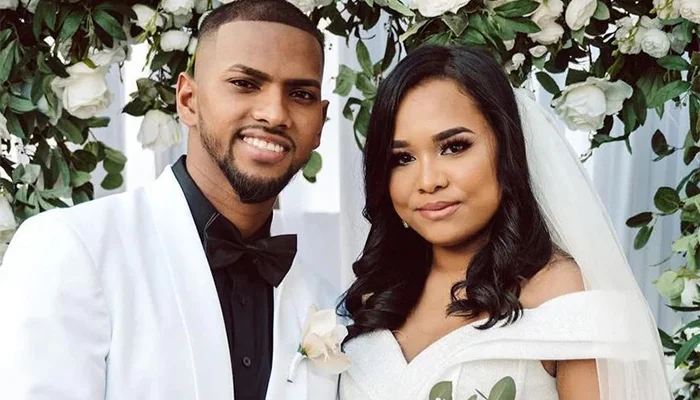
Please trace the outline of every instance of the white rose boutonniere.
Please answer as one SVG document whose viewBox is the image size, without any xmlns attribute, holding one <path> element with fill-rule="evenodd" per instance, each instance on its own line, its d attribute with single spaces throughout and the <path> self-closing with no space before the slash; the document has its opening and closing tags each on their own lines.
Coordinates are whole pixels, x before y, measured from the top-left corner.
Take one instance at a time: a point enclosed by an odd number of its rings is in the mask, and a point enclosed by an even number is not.
<svg viewBox="0 0 700 400">
<path fill-rule="evenodd" d="M 319 371 L 326 374 L 338 374 L 346 370 L 350 364 L 350 358 L 342 352 L 341 345 L 348 333 L 347 328 L 337 322 L 335 311 L 331 309 L 319 310 L 314 306 L 310 306 L 307 315 L 305 325 L 297 352 L 290 366 L 287 381 L 292 382 L 299 364 L 306 359 Z"/>
</svg>

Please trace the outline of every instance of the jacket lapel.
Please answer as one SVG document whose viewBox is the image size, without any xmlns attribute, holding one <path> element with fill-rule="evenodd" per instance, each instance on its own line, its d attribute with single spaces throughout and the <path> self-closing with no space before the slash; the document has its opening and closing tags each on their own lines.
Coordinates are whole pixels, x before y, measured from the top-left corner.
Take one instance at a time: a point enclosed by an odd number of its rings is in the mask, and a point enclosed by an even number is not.
<svg viewBox="0 0 700 400">
<path fill-rule="evenodd" d="M 192 364 L 192 372 L 198 400 L 233 400 L 232 366 L 231 366 L 225 327 L 215 286 L 194 222 L 182 190 L 169 166 L 146 192 L 155 224 L 154 231 L 158 236 L 165 257 L 164 263 L 169 269 L 171 282 L 176 294 L 177 304 L 174 304 L 182 319 L 186 330 Z"/>
</svg>

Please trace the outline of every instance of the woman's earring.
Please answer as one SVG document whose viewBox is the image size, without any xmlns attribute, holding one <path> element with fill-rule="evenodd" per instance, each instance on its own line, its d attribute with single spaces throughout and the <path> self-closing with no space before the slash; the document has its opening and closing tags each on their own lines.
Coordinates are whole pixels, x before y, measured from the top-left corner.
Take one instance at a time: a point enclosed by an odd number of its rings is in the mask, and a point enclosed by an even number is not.
<svg viewBox="0 0 700 400">
<path fill-rule="evenodd" d="M 408 229 L 409 227 L 408 223 L 402 220 L 402 224 L 404 228 Z"/>
</svg>

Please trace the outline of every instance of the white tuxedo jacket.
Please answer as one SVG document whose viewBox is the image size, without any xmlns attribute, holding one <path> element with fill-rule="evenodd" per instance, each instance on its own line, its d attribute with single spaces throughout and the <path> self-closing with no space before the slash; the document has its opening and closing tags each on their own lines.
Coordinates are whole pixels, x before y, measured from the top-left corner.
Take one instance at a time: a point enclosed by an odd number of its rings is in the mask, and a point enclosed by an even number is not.
<svg viewBox="0 0 700 400">
<path fill-rule="evenodd" d="M 159 400 L 230 400 L 234 398 L 231 364 L 225 328 L 216 289 L 194 222 L 182 191 L 169 167 L 159 179 L 146 188 L 105 198 L 67 209 L 49 211 L 27 220 L 15 235 L 0 270 L 0 400 Z M 321 308 L 333 307 L 336 294 L 319 296 L 328 287 L 309 276 L 300 276 L 300 267 L 297 261 L 275 293 L 272 369 L 267 400 L 336 399 L 338 376 L 320 376 L 306 361 L 298 368 L 293 384 L 286 381 L 288 369 L 298 347 L 308 307 L 313 304 Z"/>
</svg>

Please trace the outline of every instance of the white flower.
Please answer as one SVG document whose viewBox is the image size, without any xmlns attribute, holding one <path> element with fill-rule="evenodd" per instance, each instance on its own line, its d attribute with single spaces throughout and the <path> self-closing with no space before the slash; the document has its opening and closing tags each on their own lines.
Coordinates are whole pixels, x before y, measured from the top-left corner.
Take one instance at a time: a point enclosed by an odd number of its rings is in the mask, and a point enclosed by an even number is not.
<svg viewBox="0 0 700 400">
<path fill-rule="evenodd" d="M 289 0 L 289 2 L 293 4 L 303 12 L 307 14 L 311 12 L 315 9 L 321 7 L 331 4 L 334 0 Z"/>
<path fill-rule="evenodd" d="M 17 225 L 15 217 L 10 203 L 6 195 L 0 193 L 0 232 L 12 231 L 16 229 Z"/>
<path fill-rule="evenodd" d="M 577 31 L 589 24 L 591 18 L 594 14 L 597 7 L 597 0 L 572 0 L 567 7 L 565 14 L 565 19 L 567 24 L 572 31 Z"/>
<path fill-rule="evenodd" d="M 49 117 L 49 121 L 51 125 L 55 126 L 62 114 L 63 107 L 62 102 L 60 98 L 58 98 L 58 106 L 55 110 L 50 107 L 46 98 L 46 96 L 42 96 L 40 100 L 39 100 L 37 104 L 37 108 L 40 112 Z"/>
<path fill-rule="evenodd" d="M 700 1 L 696 0 L 675 0 L 680 2 L 678 6 L 680 16 L 696 24 L 700 24 Z"/>
<path fill-rule="evenodd" d="M 344 371 L 349 367 L 350 361 L 349 357 L 342 352 L 341 345 L 348 332 L 346 327 L 337 323 L 335 311 L 331 309 L 319 310 L 314 306 L 310 306 L 307 314 L 306 321 L 298 351 L 289 368 L 288 381 L 292 382 L 297 367 L 304 359 L 308 359 L 318 371 L 327 374 L 338 374 Z"/>
<path fill-rule="evenodd" d="M 548 50 L 546 46 L 540 45 L 535 46 L 529 49 L 530 54 L 534 57 L 537 58 L 541 57 L 546 54 Z"/>
<path fill-rule="evenodd" d="M 653 0 L 654 8 L 658 17 L 664 19 L 673 19 L 678 18 L 679 12 L 678 5 L 676 4 L 678 0 Z"/>
<path fill-rule="evenodd" d="M 137 17 L 135 24 L 141 28 L 145 30 L 150 21 L 155 17 L 155 22 L 158 27 L 163 27 L 165 22 L 162 16 L 157 14 L 153 9 L 147 6 L 141 4 L 137 4 L 131 7 L 135 13 Z"/>
<path fill-rule="evenodd" d="M 142 145 L 143 148 L 147 148 L 156 151 L 162 151 L 180 142 L 182 134 L 180 126 L 173 116 L 162 111 L 158 110 L 149 110 L 145 115 L 138 134 L 137 139 Z"/>
<path fill-rule="evenodd" d="M 695 306 L 694 302 L 700 302 L 700 293 L 698 289 L 698 285 L 700 284 L 700 279 L 690 279 L 684 278 L 684 288 L 681 294 L 681 305 L 688 307 Z"/>
<path fill-rule="evenodd" d="M 198 38 L 194 37 L 192 37 L 189 42 L 187 49 L 188 54 L 192 55 L 195 54 L 198 42 Z"/>
<path fill-rule="evenodd" d="M 564 3 L 560 0 L 539 0 L 540 5 L 534 12 L 531 16 L 531 20 L 537 24 L 542 28 L 542 27 L 554 22 L 560 17 L 563 12 L 564 8 Z"/>
<path fill-rule="evenodd" d="M 641 38 L 641 47 L 644 52 L 655 58 L 661 58 L 668 54 L 671 46 L 671 43 L 668 36 L 664 31 L 654 28 L 646 30 Z"/>
<path fill-rule="evenodd" d="M 181 14 L 174 14 L 173 17 L 173 24 L 175 28 L 181 28 L 185 26 L 192 20 L 193 16 L 194 15 L 190 12 L 191 13 Z"/>
<path fill-rule="evenodd" d="M 61 99 L 63 106 L 67 112 L 79 118 L 84 119 L 90 118 L 95 116 L 106 110 L 112 100 L 112 95 L 108 89 L 105 80 L 106 75 L 108 71 L 107 67 L 99 67 L 93 70 L 86 63 L 81 62 L 68 67 L 67 72 L 71 75 L 67 78 L 56 77 L 51 83 L 52 90 Z"/>
<path fill-rule="evenodd" d="M 564 33 L 564 30 L 562 26 L 554 22 L 552 22 L 544 26 L 540 26 L 541 30 L 540 32 L 533 33 L 528 35 L 530 39 L 540 44 L 544 45 L 548 45 L 556 43 L 560 40 Z"/>
<path fill-rule="evenodd" d="M 507 41 L 503 41 L 503 43 L 507 51 L 509 51 L 513 49 L 515 45 L 515 40 L 505 40 Z"/>
<path fill-rule="evenodd" d="M 183 51 L 186 50 L 189 44 L 190 37 L 190 33 L 184 31 L 176 30 L 170 30 L 165 32 L 161 35 L 160 42 L 160 46 L 162 50 L 167 52 L 177 50 Z"/>
<path fill-rule="evenodd" d="M 191 12 L 195 5 L 195 0 L 163 0 L 161 4 L 163 10 L 172 14 L 177 15 L 181 15 L 186 14 Z"/>
<path fill-rule="evenodd" d="M 9 9 L 16 10 L 18 6 L 19 2 L 18 0 L 0 0 L 0 9 Z"/>
<path fill-rule="evenodd" d="M 21 0 L 21 2 L 22 6 L 26 8 L 30 13 L 34 14 L 36 10 L 39 0 Z"/>
<path fill-rule="evenodd" d="M 11 135 L 7 127 L 7 120 L 5 116 L 1 113 L 0 114 L 0 139 L 4 140 L 8 140 L 11 139 Z"/>
<path fill-rule="evenodd" d="M 194 8 L 197 13 L 200 14 L 204 13 L 208 8 L 208 0 L 195 0 L 194 4 Z"/>
<path fill-rule="evenodd" d="M 435 17 L 440 16 L 448 12 L 456 13 L 460 8 L 468 4 L 471 0 L 414 0 L 410 8 L 417 9 L 420 13 L 420 14 L 426 17 Z"/>
<path fill-rule="evenodd" d="M 506 63 L 505 68 L 506 72 L 509 73 L 518 69 L 522 66 L 526 58 L 525 57 L 522 53 L 516 53 L 512 56 L 511 60 Z"/>
<path fill-rule="evenodd" d="M 677 53 L 681 54 L 685 52 L 685 47 L 689 44 L 684 33 L 684 28 L 682 24 L 677 24 L 674 28 L 670 34 L 669 32 L 669 37 L 671 45 L 671 49 Z"/>
<path fill-rule="evenodd" d="M 603 127 L 605 116 L 614 114 L 620 111 L 624 100 L 631 97 L 633 92 L 633 88 L 623 81 L 609 82 L 603 79 L 590 77 L 584 82 L 576 83 L 565 88 L 560 96 L 551 103 L 557 113 L 571 130 L 586 130 L 590 131 L 599 129 Z"/>
<path fill-rule="evenodd" d="M 665 356 L 665 362 L 666 370 L 669 381 L 670 387 L 673 393 L 683 389 L 691 384 L 683 380 L 684 376 L 688 373 L 687 369 L 681 367 L 677 368 L 674 367 L 675 356 Z"/>
<path fill-rule="evenodd" d="M 615 44 L 617 44 L 621 53 L 626 54 L 639 54 L 641 51 L 641 43 L 643 36 L 647 29 L 641 25 L 641 21 L 628 16 L 616 21 L 618 28 L 615 33 Z"/>
<path fill-rule="evenodd" d="M 90 55 L 90 59 L 95 65 L 100 66 L 109 66 L 116 63 L 120 63 L 126 60 L 127 56 L 125 47 L 118 47 L 113 49 L 109 48 L 105 48 L 101 50 L 92 52 L 94 53 Z"/>
</svg>

